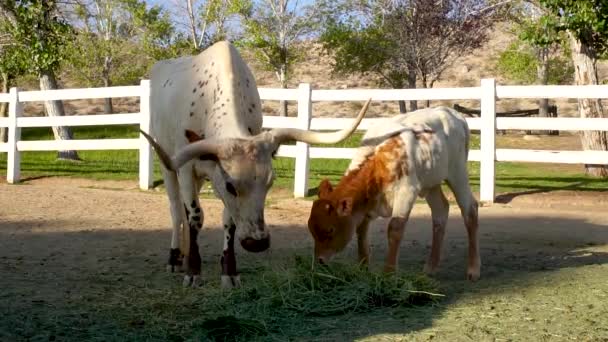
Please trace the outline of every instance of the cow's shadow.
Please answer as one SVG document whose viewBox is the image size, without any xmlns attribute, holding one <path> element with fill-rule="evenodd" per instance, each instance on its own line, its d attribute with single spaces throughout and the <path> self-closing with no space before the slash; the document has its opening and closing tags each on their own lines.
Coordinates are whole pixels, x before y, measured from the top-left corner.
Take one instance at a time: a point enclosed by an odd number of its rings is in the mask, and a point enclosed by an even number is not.
<svg viewBox="0 0 608 342">
<path fill-rule="evenodd" d="M 222 310 L 209 304 L 202 289 L 181 289 L 180 274 L 168 274 L 163 272 L 170 231 L 159 226 L 149 230 L 133 229 L 103 230 L 103 223 L 82 221 L 83 231 L 62 232 L 52 229 L 26 229 L 30 227 L 61 227 L 64 222 L 42 220 L 29 222 L 14 222 L 0 221 L 0 263 L 3 276 L 0 281 L 4 293 L 0 297 L 0 314 L 6 317 L 0 325 L 0 337 L 19 340 L 53 336 L 68 336 L 73 339 L 95 336 L 110 339 L 112 335 L 128 339 L 178 340 L 199 338 L 203 333 L 200 323 L 206 318 L 222 317 Z M 272 327 L 272 335 L 251 335 L 243 340 L 305 340 L 352 341 L 364 338 L 377 339 L 404 336 L 432 328 L 437 319 L 444 316 L 458 303 L 501 293 L 521 291 L 534 286 L 542 278 L 551 277 L 561 272 L 608 263 L 608 253 L 601 251 L 602 246 L 608 244 L 608 227 L 577 219 L 566 220 L 549 217 L 499 217 L 483 218 L 481 231 L 482 279 L 474 284 L 464 280 L 466 244 L 466 236 L 459 218 L 455 216 L 450 219 L 441 268 L 436 277 L 445 298 L 432 306 L 387 308 L 365 313 L 348 313 L 344 315 L 293 323 L 288 330 Z M 237 256 L 243 282 L 252 281 L 259 267 L 291 258 L 295 254 L 311 254 L 312 242 L 303 224 L 285 225 L 271 223 L 273 245 L 268 253 L 250 254 L 239 248 Z M 419 272 L 429 251 L 430 217 L 410 219 L 407 236 L 401 246 L 400 264 L 402 272 Z M 217 226 L 204 230 L 199 238 L 203 260 L 204 277 L 207 283 L 218 282 L 222 232 Z M 377 220 L 372 227 L 372 270 L 380 270 L 384 257 L 386 220 Z M 351 244 L 339 259 L 354 260 L 357 252 Z M 318 329 L 312 329 L 306 324 L 319 324 Z M 556 282 L 573 280 L 555 277 Z"/>
</svg>

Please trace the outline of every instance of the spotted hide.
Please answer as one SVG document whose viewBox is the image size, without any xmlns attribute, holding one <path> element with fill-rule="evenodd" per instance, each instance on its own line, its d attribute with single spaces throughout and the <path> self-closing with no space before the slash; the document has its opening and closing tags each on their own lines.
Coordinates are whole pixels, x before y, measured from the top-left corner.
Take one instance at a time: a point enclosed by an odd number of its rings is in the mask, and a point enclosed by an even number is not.
<svg viewBox="0 0 608 342">
<path fill-rule="evenodd" d="M 357 233 L 359 261 L 367 265 L 369 259 L 368 228 L 370 221 L 379 216 L 391 218 L 387 229 L 388 251 L 384 269 L 389 272 L 396 270 L 400 245 L 410 212 L 418 196 L 425 198 L 432 211 L 432 249 L 424 270 L 428 273 L 435 272 L 439 264 L 441 248 L 448 216 L 449 204 L 441 189 L 441 184 L 445 181 L 454 194 L 463 217 L 468 234 L 468 249 L 467 278 L 474 281 L 480 277 L 480 262 L 478 242 L 478 204 L 471 191 L 468 180 L 467 161 L 470 132 L 465 119 L 452 109 L 444 107 L 425 109 L 387 119 L 370 128 L 363 140 L 345 175 L 334 188 L 326 179 L 319 185 L 319 198 L 313 204 L 308 224 L 309 229 L 314 239 L 314 251 L 316 259 L 322 263 L 326 262 L 336 253 L 345 248 L 355 233 Z"/>
<path fill-rule="evenodd" d="M 236 239 L 246 251 L 261 252 L 270 247 L 270 235 L 264 220 L 264 205 L 267 192 L 273 182 L 274 174 L 271 161 L 280 144 L 289 141 L 301 141 L 309 143 L 335 143 L 349 137 L 365 115 L 369 100 L 350 127 L 337 132 L 319 133 L 294 129 L 276 129 L 263 132 L 261 105 L 254 76 L 235 48 L 227 42 L 218 42 L 198 55 L 159 62 L 151 70 L 151 133 L 144 135 L 155 149 L 163 164 L 163 178 L 169 199 L 173 230 L 168 267 L 171 271 L 184 265 L 186 273 L 183 285 L 198 286 L 200 281 L 201 263 L 197 241 L 198 234 L 204 223 L 204 212 L 200 205 L 198 194 L 205 181 L 209 179 L 215 193 L 224 203 L 223 221 L 224 241 L 221 263 L 222 269 L 222 283 L 226 288 L 240 284 L 234 249 Z"/>
</svg>

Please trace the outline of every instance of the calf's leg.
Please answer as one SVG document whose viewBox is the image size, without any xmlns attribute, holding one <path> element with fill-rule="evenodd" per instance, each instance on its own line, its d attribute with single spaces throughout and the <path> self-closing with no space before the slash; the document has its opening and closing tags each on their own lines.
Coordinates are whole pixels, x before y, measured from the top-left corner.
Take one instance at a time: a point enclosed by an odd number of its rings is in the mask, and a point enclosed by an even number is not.
<svg viewBox="0 0 608 342">
<path fill-rule="evenodd" d="M 406 224 L 418 193 L 418 190 L 412 187 L 408 187 L 399 191 L 394 198 L 392 216 L 387 229 L 388 247 L 388 251 L 384 269 L 385 272 L 393 272 L 397 270 L 400 245 L 405 229 Z"/>
<path fill-rule="evenodd" d="M 436 272 L 441 258 L 442 243 L 443 243 L 445 232 L 445 228 L 447 223 L 449 212 L 449 204 L 442 191 L 441 186 L 437 186 L 430 190 L 426 196 L 426 200 L 430 207 L 432 214 L 432 245 L 430 254 L 423 271 L 428 274 L 432 274 Z"/>
<path fill-rule="evenodd" d="M 369 256 L 370 252 L 369 247 L 368 230 L 369 232 L 369 219 L 366 218 L 357 228 L 358 255 L 359 264 L 363 266 L 367 266 L 369 262 Z"/>
<path fill-rule="evenodd" d="M 466 275 L 468 280 L 474 281 L 479 279 L 481 263 L 480 259 L 478 229 L 479 229 L 478 216 L 478 203 L 471 191 L 468 180 L 468 173 L 465 165 L 457 172 L 453 172 L 448 179 L 448 184 L 453 192 L 462 214 L 468 235 L 468 252 L 467 271 Z"/>
</svg>

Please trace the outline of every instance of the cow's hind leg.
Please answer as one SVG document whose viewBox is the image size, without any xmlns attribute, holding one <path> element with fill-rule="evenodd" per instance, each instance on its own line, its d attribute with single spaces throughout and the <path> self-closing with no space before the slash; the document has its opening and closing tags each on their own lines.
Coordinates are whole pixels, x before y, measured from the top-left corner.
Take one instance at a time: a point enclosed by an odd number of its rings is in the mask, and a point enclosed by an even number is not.
<svg viewBox="0 0 608 342">
<path fill-rule="evenodd" d="M 468 234 L 468 250 L 467 273 L 467 279 L 474 281 L 479 279 L 481 263 L 480 259 L 478 231 L 479 227 L 478 218 L 478 203 L 472 193 L 469 185 L 467 168 L 465 164 L 454 172 L 448 176 L 448 184 L 454 194 L 461 211 Z"/>
<path fill-rule="evenodd" d="M 239 275 L 236 266 L 236 258 L 234 248 L 234 244 L 236 227 L 228 211 L 224 208 L 223 215 L 224 241 L 223 242 L 223 253 L 220 261 L 222 270 L 221 275 L 221 284 L 223 288 L 230 288 L 239 287 L 241 284 Z"/>
<path fill-rule="evenodd" d="M 426 200 L 431 209 L 432 215 L 432 241 L 431 252 L 425 265 L 424 272 L 428 274 L 432 274 L 436 272 L 441 258 L 442 243 L 443 243 L 445 232 L 445 228 L 447 223 L 449 212 L 449 204 L 442 191 L 440 186 L 436 186 L 427 193 Z"/>
<path fill-rule="evenodd" d="M 183 213 L 182 202 L 178 186 L 177 178 L 162 168 L 164 182 L 169 199 L 170 205 L 170 211 L 172 223 L 172 234 L 169 257 L 167 267 L 167 272 L 178 272 L 182 270 L 183 256 L 184 251 L 180 250 L 180 230 L 182 226 L 183 219 L 182 218 Z"/>
</svg>

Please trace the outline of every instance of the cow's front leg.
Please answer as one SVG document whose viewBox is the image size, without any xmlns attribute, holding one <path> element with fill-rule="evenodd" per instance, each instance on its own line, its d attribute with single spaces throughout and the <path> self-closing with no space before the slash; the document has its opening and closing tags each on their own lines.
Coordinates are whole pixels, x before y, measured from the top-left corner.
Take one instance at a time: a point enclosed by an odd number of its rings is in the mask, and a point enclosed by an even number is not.
<svg viewBox="0 0 608 342">
<path fill-rule="evenodd" d="M 183 282 L 183 286 L 188 286 L 197 287 L 201 285 L 201 258 L 197 239 L 204 222 L 204 214 L 201 208 L 198 196 L 199 190 L 202 185 L 202 182 L 197 181 L 191 172 L 190 176 L 184 174 L 180 180 L 180 189 L 183 196 L 185 212 L 188 224 L 185 228 L 189 230 L 188 252 L 184 260 L 186 271 Z"/>
<path fill-rule="evenodd" d="M 186 273 L 184 277 L 183 284 L 185 286 L 199 287 L 201 284 L 201 258 L 197 241 L 198 235 L 202 227 L 204 219 L 204 216 L 197 198 L 190 203 L 190 209 L 186 209 L 186 215 L 188 219 L 188 226 L 190 238 L 189 239 L 189 255 L 187 255 L 185 259 L 186 269 Z"/>
<path fill-rule="evenodd" d="M 221 258 L 221 286 L 228 289 L 241 286 L 240 277 L 237 271 L 234 245 L 236 226 L 233 221 L 227 210 L 224 208 L 223 217 L 224 238 L 223 245 L 223 252 Z"/>
</svg>

